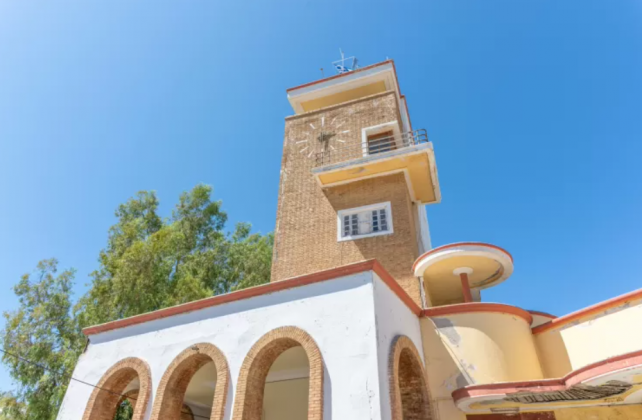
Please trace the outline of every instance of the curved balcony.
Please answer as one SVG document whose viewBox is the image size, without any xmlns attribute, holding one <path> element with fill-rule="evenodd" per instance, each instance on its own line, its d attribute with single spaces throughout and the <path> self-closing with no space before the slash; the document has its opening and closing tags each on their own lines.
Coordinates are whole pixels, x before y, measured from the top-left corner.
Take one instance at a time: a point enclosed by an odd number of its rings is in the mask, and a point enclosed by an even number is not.
<svg viewBox="0 0 642 420">
<path fill-rule="evenodd" d="M 428 318 L 433 325 L 447 351 L 457 363 L 468 384 L 472 385 L 542 379 L 542 372 L 530 328 L 532 317 L 527 311 L 508 305 L 493 303 L 465 303 L 431 308 L 424 310 L 422 315 Z"/>
</svg>

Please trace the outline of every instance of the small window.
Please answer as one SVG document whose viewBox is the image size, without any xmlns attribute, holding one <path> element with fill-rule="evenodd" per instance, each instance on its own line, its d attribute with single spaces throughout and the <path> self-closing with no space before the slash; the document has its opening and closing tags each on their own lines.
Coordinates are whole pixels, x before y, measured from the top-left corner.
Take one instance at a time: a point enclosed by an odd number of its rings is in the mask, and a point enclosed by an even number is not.
<svg viewBox="0 0 642 420">
<path fill-rule="evenodd" d="M 391 234 L 393 231 L 390 202 L 350 209 L 342 210 L 338 212 L 338 241 L 350 240 L 374 236 Z"/>
<path fill-rule="evenodd" d="M 367 137 L 368 147 L 368 154 L 381 153 L 397 149 L 395 138 L 392 130 L 370 135 Z"/>
</svg>

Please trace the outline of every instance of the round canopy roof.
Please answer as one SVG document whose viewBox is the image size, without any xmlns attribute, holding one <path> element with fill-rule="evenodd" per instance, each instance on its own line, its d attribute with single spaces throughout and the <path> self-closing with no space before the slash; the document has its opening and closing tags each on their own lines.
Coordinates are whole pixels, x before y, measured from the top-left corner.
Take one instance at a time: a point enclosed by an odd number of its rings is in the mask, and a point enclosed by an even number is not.
<svg viewBox="0 0 642 420">
<path fill-rule="evenodd" d="M 421 276 L 425 280 L 433 282 L 450 281 L 458 281 L 453 272 L 459 268 L 471 268 L 473 272 L 467 276 L 471 288 L 483 289 L 494 286 L 505 280 L 513 273 L 513 258 L 506 250 L 490 244 L 473 242 L 465 242 L 446 245 L 439 247 L 427 252 L 418 258 L 412 267 L 416 276 Z"/>
</svg>

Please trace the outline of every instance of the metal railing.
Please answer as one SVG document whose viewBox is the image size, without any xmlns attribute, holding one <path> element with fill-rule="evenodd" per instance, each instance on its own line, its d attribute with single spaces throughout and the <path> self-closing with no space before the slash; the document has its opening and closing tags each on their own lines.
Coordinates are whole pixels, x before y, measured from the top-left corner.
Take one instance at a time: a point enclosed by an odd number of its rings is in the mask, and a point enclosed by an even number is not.
<svg viewBox="0 0 642 420">
<path fill-rule="evenodd" d="M 321 166 L 333 163 L 337 163 L 379 154 L 409 147 L 428 142 L 428 137 L 425 129 L 421 129 L 402 133 L 384 137 L 371 136 L 366 143 L 359 142 L 359 143 L 338 147 L 327 145 L 324 151 L 316 153 L 315 166 Z"/>
</svg>

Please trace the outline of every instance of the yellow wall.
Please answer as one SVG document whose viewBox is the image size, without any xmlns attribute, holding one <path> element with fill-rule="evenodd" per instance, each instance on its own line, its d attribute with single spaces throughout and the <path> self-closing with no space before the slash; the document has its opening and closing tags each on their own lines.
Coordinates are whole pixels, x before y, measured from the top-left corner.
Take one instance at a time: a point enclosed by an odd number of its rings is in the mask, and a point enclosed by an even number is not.
<svg viewBox="0 0 642 420">
<path fill-rule="evenodd" d="M 303 108 L 304 112 L 308 112 L 339 104 L 386 91 L 385 81 L 380 81 L 356 88 L 355 88 L 304 102 L 301 104 Z"/>
<path fill-rule="evenodd" d="M 451 396 L 454 390 L 468 385 L 521 380 L 541 379 L 542 375 L 529 326 L 525 320 L 511 314 L 481 312 L 477 313 L 459 314 L 432 318 L 420 318 L 425 361 L 432 405 L 436 412 L 436 418 L 451 420 L 463 420 L 467 417 L 456 408 Z"/>
<path fill-rule="evenodd" d="M 597 316 L 563 326 L 556 330 L 550 330 L 536 335 L 536 343 L 546 377 L 562 377 L 571 371 L 602 360 L 642 349 L 642 334 L 636 333 L 642 324 L 642 302 L 638 302 L 628 303 L 618 308 L 612 308 Z"/>
<path fill-rule="evenodd" d="M 415 199 L 424 203 L 434 203 L 437 198 L 430 169 L 429 154 L 429 150 L 424 152 L 416 153 L 409 155 L 403 155 L 381 161 L 375 159 L 356 168 L 352 165 L 345 169 L 326 173 L 319 173 L 319 181 L 324 185 L 362 179 L 379 174 L 406 169 L 409 177 L 412 189 L 415 195 Z M 362 153 L 360 149 L 357 149 L 358 154 Z M 363 156 L 357 156 L 353 159 L 357 159 Z"/>
<path fill-rule="evenodd" d="M 430 392 L 431 402 L 435 415 L 435 419 L 452 420 L 466 420 L 465 414 L 456 408 L 451 396 L 452 391 L 467 384 L 462 378 L 461 372 L 448 350 L 442 341 L 433 323 L 427 318 L 421 318 L 420 321 L 422 336 L 427 379 Z"/>
<path fill-rule="evenodd" d="M 420 319 L 428 380 L 433 405 L 440 419 L 465 420 L 465 415 L 458 410 L 450 397 L 453 390 L 469 385 L 559 377 L 589 364 L 615 356 L 639 350 L 642 346 L 642 334 L 635 334 L 642 322 L 642 301 L 636 301 L 617 308 L 611 308 L 596 316 L 533 336 L 529 327 L 523 319 L 509 314 L 484 312 L 452 315 Z M 642 420 L 642 405 L 566 409 L 555 411 L 556 420 Z"/>
<path fill-rule="evenodd" d="M 541 379 L 543 377 L 529 325 L 523 318 L 511 314 L 488 312 L 477 312 L 436 317 L 426 320 L 436 324 L 441 339 L 453 359 L 457 361 L 458 366 L 466 382 L 466 385 Z"/>
<path fill-rule="evenodd" d="M 309 379 L 298 379 L 267 383 L 265 387 L 264 396 L 263 420 L 306 420 L 308 415 L 308 401 Z"/>
<path fill-rule="evenodd" d="M 554 411 L 556 420 L 637 420 L 642 419 L 642 405 L 632 405 L 628 406 L 595 407 L 587 408 L 582 408 L 559 410 Z"/>
<path fill-rule="evenodd" d="M 545 378 L 560 378 L 566 375 L 572 370 L 570 361 L 564 341 L 559 331 L 551 331 L 540 334 L 534 336 L 535 342 L 543 372 Z"/>
</svg>

